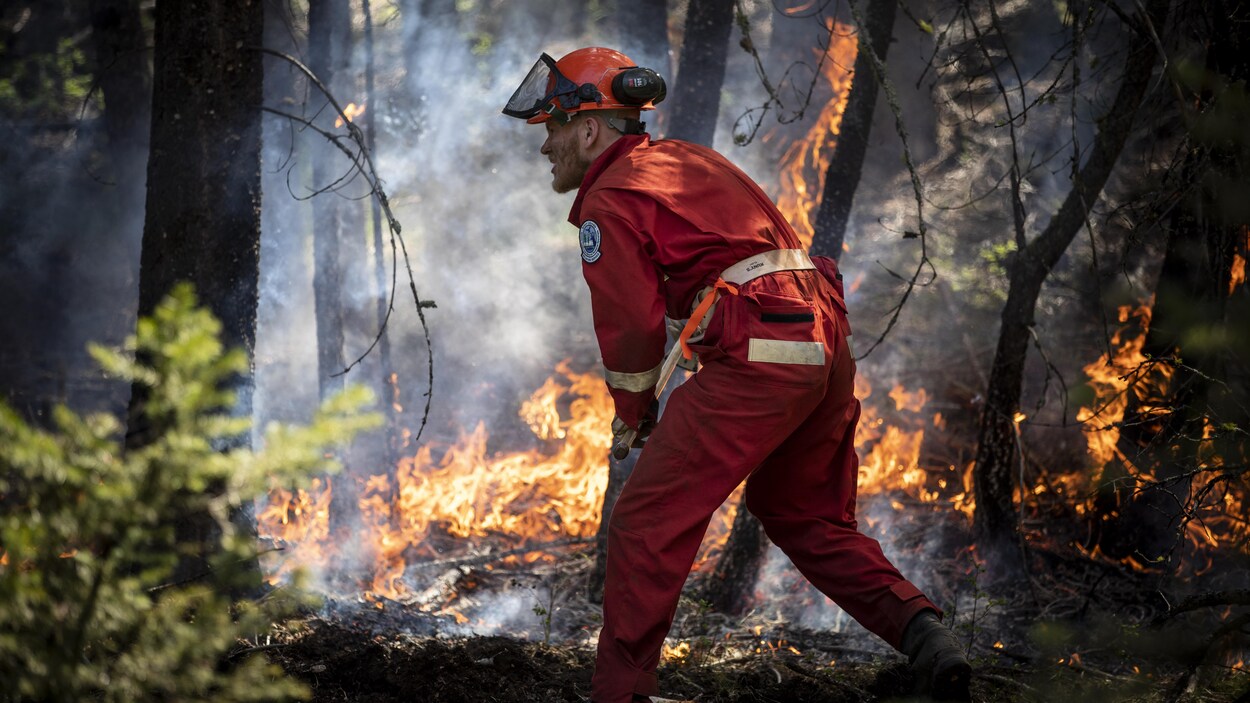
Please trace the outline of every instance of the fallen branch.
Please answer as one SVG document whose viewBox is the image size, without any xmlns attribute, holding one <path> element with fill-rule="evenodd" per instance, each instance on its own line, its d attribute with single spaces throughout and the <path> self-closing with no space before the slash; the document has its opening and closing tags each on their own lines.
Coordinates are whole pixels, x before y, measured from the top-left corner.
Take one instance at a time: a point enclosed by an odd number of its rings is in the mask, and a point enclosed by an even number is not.
<svg viewBox="0 0 1250 703">
<path fill-rule="evenodd" d="M 1156 617 L 1151 623 L 1151 627 L 1156 627 L 1168 620 L 1182 613 L 1210 607 L 1234 605 L 1250 605 L 1250 589 L 1239 589 L 1226 591 L 1210 592 L 1188 597 L 1162 614 Z"/>
<path fill-rule="evenodd" d="M 541 551 L 550 551 L 565 547 L 591 544 L 595 542 L 595 537 L 587 537 L 560 540 L 521 547 L 500 552 L 492 552 L 465 557 L 461 557 L 413 564 L 408 569 L 451 568 L 466 566 L 478 566 L 497 561 L 513 556 L 518 556 Z"/>
<path fill-rule="evenodd" d="M 392 283 L 387 310 L 373 341 L 362 354 L 336 375 L 344 375 L 360 364 L 377 345 L 385 332 L 394 308 L 398 259 L 397 245 L 402 252 L 411 291 L 424 336 L 427 350 L 427 388 L 425 405 L 421 422 L 412 442 L 419 440 L 428 422 L 433 392 L 433 350 L 429 327 L 423 309 L 437 307 L 433 301 L 421 300 L 417 290 L 406 244 L 402 236 L 402 227 L 394 215 L 378 174 L 365 136 L 360 128 L 354 124 L 334 96 L 310 69 L 295 57 L 275 50 L 259 47 L 258 51 L 281 59 L 294 66 L 309 79 L 327 99 L 345 125 L 349 136 L 360 150 L 355 155 L 341 143 L 339 136 L 317 127 L 308 119 L 263 106 L 263 110 L 298 122 L 318 132 L 347 155 L 359 173 L 364 176 L 384 214 L 391 234 L 392 260 Z"/>
<path fill-rule="evenodd" d="M 1204 664 L 1217 643 L 1227 635 L 1243 632 L 1243 628 L 1250 626 L 1250 612 L 1225 623 L 1213 633 L 1208 640 L 1195 655 L 1191 663 L 1185 672 L 1169 690 L 1168 703 L 1177 703 L 1194 690 L 1197 683 L 1197 672 Z"/>
</svg>

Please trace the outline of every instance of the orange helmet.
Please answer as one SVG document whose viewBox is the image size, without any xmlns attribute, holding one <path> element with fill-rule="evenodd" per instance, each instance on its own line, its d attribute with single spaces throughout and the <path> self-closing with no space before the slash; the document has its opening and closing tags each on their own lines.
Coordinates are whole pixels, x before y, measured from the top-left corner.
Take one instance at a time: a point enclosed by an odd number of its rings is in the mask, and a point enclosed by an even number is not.
<svg viewBox="0 0 1250 703">
<path fill-rule="evenodd" d="M 638 67 L 625 55 L 615 50 L 599 47 L 588 47 L 573 51 L 556 61 L 544 52 L 509 100 L 502 112 L 506 115 L 526 120 L 530 124 L 541 123 L 553 117 L 562 124 L 568 122 L 574 114 L 584 110 L 633 109 L 652 110 L 666 95 L 664 79 L 651 69 Z"/>
</svg>

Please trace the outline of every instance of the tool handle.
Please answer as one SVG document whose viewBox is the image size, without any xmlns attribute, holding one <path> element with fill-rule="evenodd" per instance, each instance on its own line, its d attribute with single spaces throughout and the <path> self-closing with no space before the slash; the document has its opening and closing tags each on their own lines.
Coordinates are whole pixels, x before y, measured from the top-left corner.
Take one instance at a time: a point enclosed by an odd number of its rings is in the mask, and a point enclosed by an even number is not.
<svg viewBox="0 0 1250 703">
<path fill-rule="evenodd" d="M 661 396 L 682 357 L 682 352 L 680 344 L 674 343 L 661 367 L 661 373 L 656 385 L 655 396 L 658 400 Z M 619 461 L 627 457 L 638 435 L 635 429 L 629 428 L 612 447 L 612 456 Z"/>
<path fill-rule="evenodd" d="M 631 428 L 626 431 L 619 442 L 612 447 L 612 456 L 617 460 L 624 460 L 628 455 L 634 442 L 637 437 L 637 432 Z"/>
</svg>

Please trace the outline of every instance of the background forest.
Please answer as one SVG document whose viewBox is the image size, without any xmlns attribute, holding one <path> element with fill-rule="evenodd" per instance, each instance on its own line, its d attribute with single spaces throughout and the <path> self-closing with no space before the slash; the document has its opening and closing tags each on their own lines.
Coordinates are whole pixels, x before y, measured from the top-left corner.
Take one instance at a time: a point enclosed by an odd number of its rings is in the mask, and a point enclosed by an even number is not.
<svg viewBox="0 0 1250 703">
<path fill-rule="evenodd" d="M 612 45 L 668 79 L 668 99 L 646 118 L 651 134 L 713 145 L 765 186 L 813 252 L 840 259 L 859 359 L 860 526 L 944 609 L 976 660 L 975 700 L 1250 700 L 1250 527 L 1246 505 L 1250 443 L 1250 198 L 1250 6 L 1234 0 L 1075 0 L 1052 2 L 693 0 L 387 0 L 10 0 L 0 11 L 0 347 L 0 682 L 0 700 L 550 700 L 586 701 L 602 576 L 601 520 L 636 459 L 609 460 L 610 418 L 566 196 L 550 192 L 540 130 L 499 113 L 538 54 Z M 807 585 L 732 497 L 714 522 L 689 581 L 660 671 L 671 697 L 707 701 L 905 700 L 911 685 L 901 659 Z"/>
</svg>

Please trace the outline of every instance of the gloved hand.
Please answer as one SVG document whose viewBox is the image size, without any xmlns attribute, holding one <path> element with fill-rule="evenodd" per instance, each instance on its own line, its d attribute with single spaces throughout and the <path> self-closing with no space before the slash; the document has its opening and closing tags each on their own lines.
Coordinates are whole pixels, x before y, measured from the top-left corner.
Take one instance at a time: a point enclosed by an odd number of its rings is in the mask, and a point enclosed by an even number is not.
<svg viewBox="0 0 1250 703">
<path fill-rule="evenodd" d="M 612 440 L 613 454 L 617 459 L 623 459 L 630 449 L 643 447 L 654 423 L 643 422 L 630 443 L 626 445 L 626 435 L 631 433 L 631 428 L 622 420 L 618 417 L 614 417 L 612 424 L 613 442 Z"/>
<path fill-rule="evenodd" d="M 626 444 L 626 435 L 631 434 L 632 430 L 625 422 L 618 417 L 614 416 L 611 427 L 613 435 L 612 454 L 616 459 L 621 460 L 625 458 L 631 449 L 642 447 L 656 424 L 659 411 L 659 403 L 657 399 L 652 401 L 645 416 L 640 422 L 638 430 L 630 442 Z"/>
</svg>

